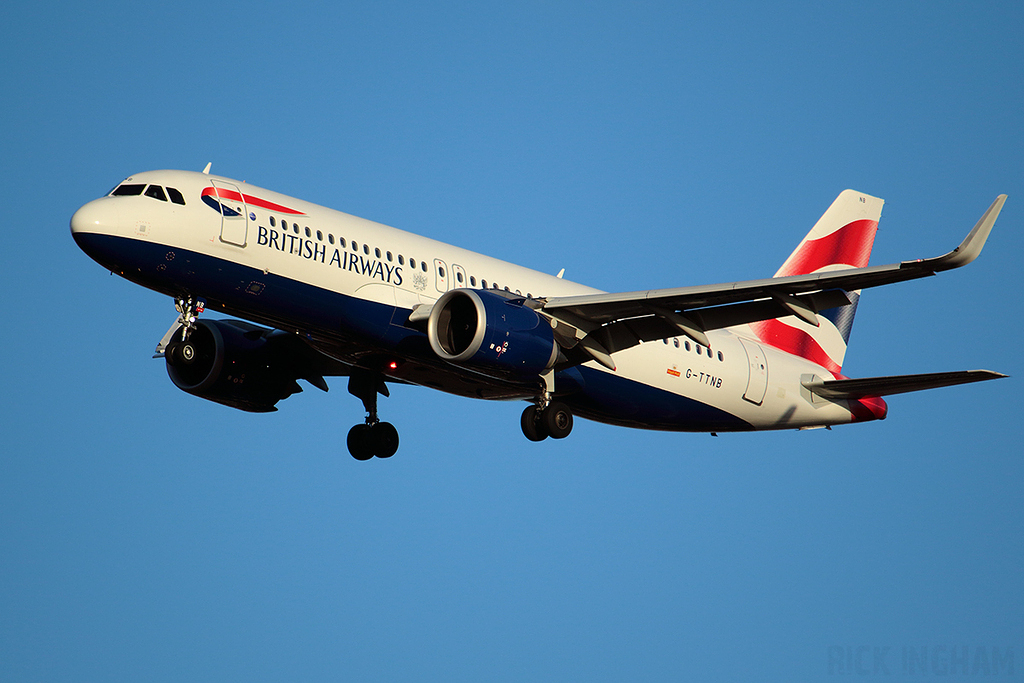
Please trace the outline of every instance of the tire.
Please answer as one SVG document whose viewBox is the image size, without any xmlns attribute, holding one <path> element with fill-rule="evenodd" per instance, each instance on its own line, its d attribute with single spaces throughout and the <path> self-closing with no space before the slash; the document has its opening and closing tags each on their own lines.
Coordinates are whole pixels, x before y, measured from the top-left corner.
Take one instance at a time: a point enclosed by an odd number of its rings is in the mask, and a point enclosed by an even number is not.
<svg viewBox="0 0 1024 683">
<path fill-rule="evenodd" d="M 181 363 L 182 362 L 180 350 L 181 346 L 181 342 L 177 341 L 172 341 L 165 349 L 165 359 L 168 364 L 173 366 Z"/>
<path fill-rule="evenodd" d="M 542 422 L 546 430 L 551 437 L 555 439 L 561 439 L 567 437 L 571 431 L 573 426 L 573 416 L 570 410 L 565 404 L 558 402 L 551 402 L 542 414 Z"/>
<path fill-rule="evenodd" d="M 522 430 L 527 439 L 534 442 L 540 442 L 547 438 L 548 434 L 542 420 L 538 419 L 537 407 L 533 405 L 526 407 L 521 418 L 521 424 Z"/>
<path fill-rule="evenodd" d="M 399 435 L 397 430 L 392 424 L 385 422 L 379 422 L 370 428 L 371 439 L 373 443 L 373 454 L 382 459 L 391 457 L 397 452 L 399 445 Z"/>
<path fill-rule="evenodd" d="M 360 461 L 370 460 L 374 454 L 374 441 L 370 426 L 365 424 L 357 424 L 348 432 L 347 443 L 348 449 L 353 458 Z"/>
</svg>

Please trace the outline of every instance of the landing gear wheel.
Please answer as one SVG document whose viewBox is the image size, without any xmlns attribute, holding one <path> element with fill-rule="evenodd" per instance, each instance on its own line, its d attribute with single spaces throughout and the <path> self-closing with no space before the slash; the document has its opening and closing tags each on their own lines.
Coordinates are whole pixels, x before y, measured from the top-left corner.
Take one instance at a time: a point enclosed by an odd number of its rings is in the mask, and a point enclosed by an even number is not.
<svg viewBox="0 0 1024 683">
<path fill-rule="evenodd" d="M 565 404 L 558 402 L 551 402 L 544 411 L 541 417 L 541 421 L 548 434 L 555 439 L 561 439 L 567 437 L 571 431 L 573 426 L 573 417 L 571 411 Z"/>
<path fill-rule="evenodd" d="M 360 461 L 365 461 L 371 459 L 374 454 L 374 441 L 370 425 L 364 424 L 357 424 L 349 431 L 347 439 L 347 446 L 353 458 Z"/>
<path fill-rule="evenodd" d="M 399 435 L 397 430 L 392 424 L 385 422 L 380 422 L 370 427 L 371 439 L 374 445 L 373 454 L 380 458 L 389 458 L 395 454 L 399 445 Z"/>
<path fill-rule="evenodd" d="M 177 365 L 182 362 L 181 351 L 182 342 L 178 341 L 172 341 L 165 349 L 165 359 L 169 365 Z"/>
<path fill-rule="evenodd" d="M 174 340 L 165 348 L 165 358 L 170 365 L 179 366 L 190 365 L 197 360 L 197 350 L 194 344 L 189 341 L 184 342 L 179 340 Z"/>
<path fill-rule="evenodd" d="M 534 442 L 540 442 L 547 438 L 548 434 L 543 422 L 539 417 L 537 407 L 533 405 L 526 407 L 521 418 L 521 424 L 522 430 L 527 439 Z"/>
</svg>

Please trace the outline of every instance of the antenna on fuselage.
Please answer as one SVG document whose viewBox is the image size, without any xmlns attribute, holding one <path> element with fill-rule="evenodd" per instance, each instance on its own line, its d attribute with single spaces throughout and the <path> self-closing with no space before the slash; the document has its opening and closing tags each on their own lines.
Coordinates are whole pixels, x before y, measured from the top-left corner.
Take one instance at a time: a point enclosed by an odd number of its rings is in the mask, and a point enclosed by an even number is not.
<svg viewBox="0 0 1024 683">
<path fill-rule="evenodd" d="M 556 277 L 560 279 L 564 277 L 563 276 L 565 272 L 565 268 L 562 268 L 556 276 Z"/>
<path fill-rule="evenodd" d="M 209 174 L 212 166 L 212 162 L 208 162 L 206 166 L 203 171 L 203 174 Z"/>
</svg>

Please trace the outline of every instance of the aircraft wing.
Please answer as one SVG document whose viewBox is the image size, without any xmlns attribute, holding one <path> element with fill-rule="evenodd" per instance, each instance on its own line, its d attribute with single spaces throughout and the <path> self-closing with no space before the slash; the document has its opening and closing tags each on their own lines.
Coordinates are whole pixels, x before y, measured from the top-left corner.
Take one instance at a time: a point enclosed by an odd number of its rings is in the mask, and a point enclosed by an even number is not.
<svg viewBox="0 0 1024 683">
<path fill-rule="evenodd" d="M 916 279 L 966 265 L 979 256 L 1006 199 L 1006 195 L 999 195 L 959 246 L 943 256 L 893 264 L 711 285 L 635 292 L 586 295 L 548 298 L 539 309 L 556 321 L 556 332 L 563 347 L 581 347 L 586 356 L 614 369 L 610 354 L 646 341 L 661 339 L 683 333 L 699 343 L 709 345 L 705 331 L 790 315 L 794 315 L 813 325 L 817 325 L 816 312 L 849 304 L 846 292 Z"/>
</svg>

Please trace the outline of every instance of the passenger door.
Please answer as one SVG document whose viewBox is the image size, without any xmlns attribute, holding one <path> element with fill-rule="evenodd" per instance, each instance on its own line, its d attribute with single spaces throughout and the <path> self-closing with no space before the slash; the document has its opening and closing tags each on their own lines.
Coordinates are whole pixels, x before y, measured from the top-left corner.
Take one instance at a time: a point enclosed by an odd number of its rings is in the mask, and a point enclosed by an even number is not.
<svg viewBox="0 0 1024 683">
<path fill-rule="evenodd" d="M 743 338 L 739 338 L 747 357 L 749 367 L 748 384 L 743 398 L 757 405 L 761 405 L 766 394 L 768 373 L 767 360 L 763 350 L 757 343 Z"/>
<path fill-rule="evenodd" d="M 246 247 L 248 216 L 248 210 L 241 192 L 237 186 L 220 180 L 210 180 L 214 188 L 217 200 L 221 207 L 222 220 L 220 240 L 223 242 L 241 247 Z"/>
</svg>

